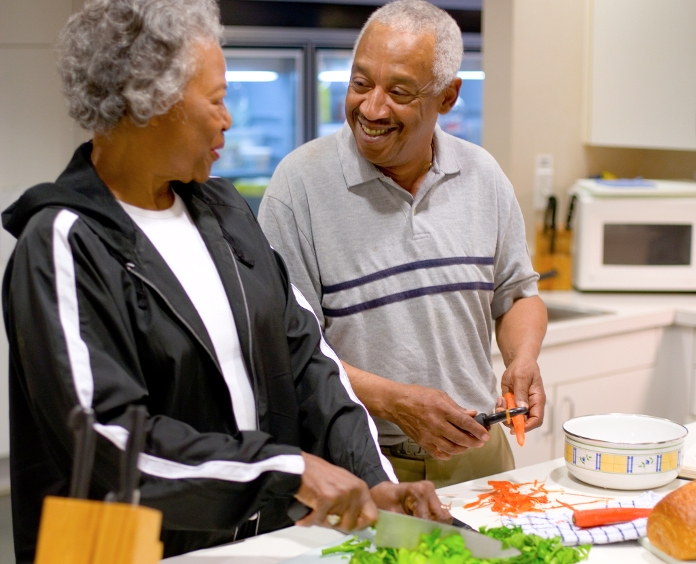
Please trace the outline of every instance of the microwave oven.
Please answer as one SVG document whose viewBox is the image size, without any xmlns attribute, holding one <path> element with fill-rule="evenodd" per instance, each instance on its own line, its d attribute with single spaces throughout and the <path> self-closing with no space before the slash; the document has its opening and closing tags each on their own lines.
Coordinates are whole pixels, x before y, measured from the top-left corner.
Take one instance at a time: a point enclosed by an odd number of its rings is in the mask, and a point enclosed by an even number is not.
<svg viewBox="0 0 696 564">
<path fill-rule="evenodd" d="M 573 287 L 581 291 L 686 292 L 696 292 L 696 182 L 660 181 L 636 179 L 611 181 L 584 179 L 576 182 L 570 193 L 575 196 L 573 230 Z"/>
</svg>

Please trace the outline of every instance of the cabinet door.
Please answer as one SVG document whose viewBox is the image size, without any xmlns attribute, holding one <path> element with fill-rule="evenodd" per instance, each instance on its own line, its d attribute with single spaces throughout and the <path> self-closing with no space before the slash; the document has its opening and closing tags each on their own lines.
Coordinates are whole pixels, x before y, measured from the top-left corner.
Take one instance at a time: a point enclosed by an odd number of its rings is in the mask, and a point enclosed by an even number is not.
<svg viewBox="0 0 696 564">
<path fill-rule="evenodd" d="M 690 150 L 696 150 L 696 34 L 693 29 L 696 22 L 696 2 L 692 0 L 593 0 L 592 5 L 589 45 L 588 143 L 595 145 Z"/>
<path fill-rule="evenodd" d="M 555 386 L 553 392 L 553 401 L 556 407 L 553 417 L 553 458 L 564 456 L 564 432 L 562 426 L 565 421 L 574 417 L 585 415 L 615 413 L 628 413 L 652 415 L 659 415 L 653 411 L 650 398 L 658 394 L 660 384 L 653 376 L 654 369 L 651 367 L 594 378 L 590 378 L 572 383 Z"/>
</svg>

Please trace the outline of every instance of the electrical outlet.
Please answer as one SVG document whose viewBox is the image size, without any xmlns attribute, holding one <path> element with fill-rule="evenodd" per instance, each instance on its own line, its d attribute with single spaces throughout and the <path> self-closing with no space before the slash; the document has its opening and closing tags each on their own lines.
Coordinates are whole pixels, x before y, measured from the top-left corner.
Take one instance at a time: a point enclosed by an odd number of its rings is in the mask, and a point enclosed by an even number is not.
<svg viewBox="0 0 696 564">
<path fill-rule="evenodd" d="M 534 209 L 539 210 L 545 210 L 549 196 L 553 194 L 553 183 L 554 179 L 553 162 L 553 156 L 550 154 L 538 154 L 535 158 L 534 202 Z"/>
</svg>

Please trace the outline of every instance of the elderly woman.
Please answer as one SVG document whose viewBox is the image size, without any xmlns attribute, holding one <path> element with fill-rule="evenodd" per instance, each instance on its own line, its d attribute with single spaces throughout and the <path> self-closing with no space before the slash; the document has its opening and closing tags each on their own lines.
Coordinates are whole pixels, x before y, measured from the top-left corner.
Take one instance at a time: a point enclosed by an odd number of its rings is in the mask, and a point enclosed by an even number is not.
<svg viewBox="0 0 696 564">
<path fill-rule="evenodd" d="M 5 321 L 10 343 L 11 479 L 17 561 L 33 561 L 43 496 L 68 494 L 73 439 L 66 420 L 76 405 L 94 411 L 98 438 L 89 497 L 99 500 L 118 488 L 118 460 L 128 436 L 127 408 L 133 404 L 147 408 L 146 447 L 139 460 L 141 503 L 162 510 L 166 557 L 290 525 L 287 508 L 298 501 L 308 507 L 299 525 L 331 524 L 344 531 L 366 526 L 377 518 L 376 506 L 442 520 L 450 519 L 428 482 L 399 485 L 377 447 L 375 426 L 355 396 L 336 357 L 324 340 L 307 303 L 291 286 L 281 258 L 270 248 L 247 205 L 230 183 L 208 177 L 232 121 L 224 105 L 226 85 L 218 10 L 215 0 L 92 0 L 68 22 L 61 39 L 60 71 L 72 118 L 94 133 L 92 141 L 81 146 L 56 182 L 33 187 L 3 214 L 3 224 L 18 240 L 3 285 Z"/>
</svg>

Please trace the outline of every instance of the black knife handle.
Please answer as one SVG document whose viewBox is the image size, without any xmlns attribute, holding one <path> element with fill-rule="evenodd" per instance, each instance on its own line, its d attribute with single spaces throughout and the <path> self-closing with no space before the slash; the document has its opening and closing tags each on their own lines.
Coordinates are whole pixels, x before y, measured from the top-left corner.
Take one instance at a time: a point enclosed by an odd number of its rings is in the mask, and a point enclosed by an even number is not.
<svg viewBox="0 0 696 564">
<path fill-rule="evenodd" d="M 129 406 L 126 415 L 129 422 L 130 431 L 125 451 L 121 456 L 120 463 L 119 490 L 115 498 L 116 501 L 124 503 L 136 503 L 139 501 L 133 497 L 139 485 L 140 473 L 137 465 L 139 454 L 144 450 L 146 435 L 145 430 L 145 426 L 148 414 L 144 406 Z"/>
<path fill-rule="evenodd" d="M 296 522 L 307 516 L 312 510 L 312 509 L 297 500 L 293 500 L 288 508 L 287 513 L 288 517 L 294 522 Z"/>
<path fill-rule="evenodd" d="M 74 445 L 71 482 L 68 496 L 72 498 L 87 499 L 88 495 L 96 447 L 96 434 L 93 429 L 95 417 L 92 409 L 78 405 L 69 413 L 68 424 L 74 434 Z"/>
<path fill-rule="evenodd" d="M 461 521 L 455 517 L 453 517 L 451 525 L 453 526 L 467 530 L 476 531 L 473 527 L 464 522 Z"/>
</svg>

